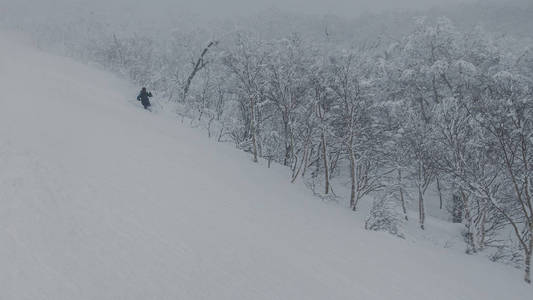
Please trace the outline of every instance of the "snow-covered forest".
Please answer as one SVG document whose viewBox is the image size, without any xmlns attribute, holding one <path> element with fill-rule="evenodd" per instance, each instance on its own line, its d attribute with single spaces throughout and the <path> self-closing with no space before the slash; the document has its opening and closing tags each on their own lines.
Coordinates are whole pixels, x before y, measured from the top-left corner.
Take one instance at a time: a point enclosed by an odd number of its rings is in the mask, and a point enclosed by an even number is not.
<svg viewBox="0 0 533 300">
<path fill-rule="evenodd" d="M 24 7 L 13 4 L 0 13 L 2 28 L 30 33 L 39 47 L 113 72 L 153 92 L 155 113 L 173 115 L 180 124 L 201 128 L 208 137 L 222 143 L 230 143 L 249 154 L 251 160 L 270 168 L 273 164 L 285 166 L 287 182 L 303 182 L 318 197 L 344 207 L 365 218 L 365 229 L 388 232 L 403 239 L 406 230 L 430 230 L 426 221 L 429 216 L 462 225 L 461 237 L 465 253 L 521 268 L 526 283 L 531 283 L 531 261 L 533 252 L 533 5 L 530 1 L 502 2 L 452 5 L 444 8 L 371 13 L 352 18 L 323 14 L 302 14 L 275 9 L 238 17 L 221 17 L 206 21 L 194 16 L 148 13 L 144 22 L 138 22 L 135 10 L 119 13 L 122 8 L 112 8 L 106 13 L 96 10 L 55 10 L 47 16 L 22 18 Z"/>
</svg>

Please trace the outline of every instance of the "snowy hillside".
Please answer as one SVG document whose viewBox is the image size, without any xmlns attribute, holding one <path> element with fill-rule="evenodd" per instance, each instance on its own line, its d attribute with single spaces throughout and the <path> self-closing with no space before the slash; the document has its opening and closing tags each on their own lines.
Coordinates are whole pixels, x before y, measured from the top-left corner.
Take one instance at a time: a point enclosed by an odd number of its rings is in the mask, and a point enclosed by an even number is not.
<svg viewBox="0 0 533 300">
<path fill-rule="evenodd" d="M 247 154 L 209 140 L 200 132 L 185 128 L 171 119 L 144 111 L 133 99 L 138 89 L 108 74 L 68 60 L 39 52 L 16 37 L 0 34 L 0 81 L 3 92 L 0 102 L 0 299 L 369 299 L 465 299 L 531 299 L 533 290 L 522 281 L 520 271 L 475 257 L 363 230 L 359 221 L 347 210 L 324 204 L 302 185 L 292 185 L 275 169 L 267 169 L 251 163 Z"/>
</svg>

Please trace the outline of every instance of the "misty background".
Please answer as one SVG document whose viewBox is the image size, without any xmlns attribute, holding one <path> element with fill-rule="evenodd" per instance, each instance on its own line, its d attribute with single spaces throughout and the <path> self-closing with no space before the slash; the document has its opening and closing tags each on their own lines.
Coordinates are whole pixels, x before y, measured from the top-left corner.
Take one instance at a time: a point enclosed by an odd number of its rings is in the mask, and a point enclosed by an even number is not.
<svg viewBox="0 0 533 300">
<path fill-rule="evenodd" d="M 329 1 L 313 0 L 228 0 L 224 1 L 206 0 L 156 0 L 150 1 L 138 0 L 0 0 L 0 24 L 5 28 L 19 29 L 49 36 L 49 31 L 63 31 L 69 26 L 78 26 L 82 23 L 99 24 L 107 30 L 122 34 L 142 33 L 155 35 L 168 33 L 174 30 L 191 30 L 201 28 L 214 34 L 238 28 L 247 29 L 251 27 L 269 28 L 267 35 L 280 36 L 295 32 L 302 33 L 312 31 L 323 33 L 327 26 L 330 30 L 330 34 L 338 34 L 341 40 L 366 39 L 376 34 L 391 36 L 402 34 L 411 29 L 414 18 L 419 16 L 438 17 L 444 16 L 451 19 L 457 26 L 469 26 L 480 25 L 490 31 L 528 38 L 532 36 L 532 2 L 528 0 L 451 0 L 447 1 L 431 0 L 333 0 Z"/>
<path fill-rule="evenodd" d="M 164 39 L 176 31 L 194 32 L 204 35 L 204 39 L 221 39 L 224 34 L 236 30 L 252 30 L 264 38 L 278 38 L 294 33 L 313 38 L 324 35 L 327 30 L 329 40 L 348 46 L 361 41 L 378 38 L 395 39 L 412 30 L 415 18 L 422 16 L 433 18 L 446 17 L 452 20 L 457 27 L 466 28 L 479 25 L 488 31 L 521 39 L 531 40 L 533 28 L 533 6 L 530 0 L 452 0 L 443 2 L 438 0 L 333 0 L 329 1 L 309 0 L 228 0 L 224 1 L 204 0 L 191 1 L 183 0 L 156 0 L 152 1 L 134 0 L 0 0 L 0 26 L 9 29 L 21 30 L 33 35 L 37 43 L 47 47 L 67 42 L 73 38 L 87 40 L 104 32 L 130 36 L 136 34 L 147 35 Z M 87 35 L 80 38 L 79 31 Z"/>
<path fill-rule="evenodd" d="M 426 9 L 438 5 L 442 5 L 443 1 L 437 0 L 334 0 L 327 1 L 319 0 L 226 0 L 222 1 L 212 0 L 198 0 L 194 1 L 184 0 L 156 0 L 152 1 L 140 0 L 94 0 L 90 1 L 84 0 L 45 0 L 41 1 L 23 0 L 2 0 L 3 5 L 11 9 L 16 9 L 28 13 L 33 10 L 39 14 L 46 14 L 63 12 L 72 9 L 91 10 L 96 13 L 105 13 L 111 10 L 122 10 L 127 13 L 134 13 L 141 19 L 141 13 L 145 13 L 149 16 L 162 13 L 184 15 L 191 14 L 209 18 L 227 17 L 239 15 L 253 14 L 265 9 L 276 8 L 287 11 L 311 14 L 334 14 L 349 17 L 354 17 L 366 12 L 378 12 L 386 10 Z M 470 2 L 474 0 L 452 0 L 444 2 L 447 5 L 464 2 Z"/>
</svg>

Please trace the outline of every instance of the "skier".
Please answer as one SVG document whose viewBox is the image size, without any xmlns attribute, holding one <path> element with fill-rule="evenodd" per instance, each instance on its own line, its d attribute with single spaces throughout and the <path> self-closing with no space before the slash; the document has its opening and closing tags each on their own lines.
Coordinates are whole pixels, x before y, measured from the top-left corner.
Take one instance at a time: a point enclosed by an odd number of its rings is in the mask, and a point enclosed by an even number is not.
<svg viewBox="0 0 533 300">
<path fill-rule="evenodd" d="M 137 100 L 141 102 L 145 109 L 150 110 L 151 102 L 150 104 L 149 97 L 152 97 L 152 93 L 147 91 L 145 87 L 144 86 L 137 97 Z"/>
</svg>

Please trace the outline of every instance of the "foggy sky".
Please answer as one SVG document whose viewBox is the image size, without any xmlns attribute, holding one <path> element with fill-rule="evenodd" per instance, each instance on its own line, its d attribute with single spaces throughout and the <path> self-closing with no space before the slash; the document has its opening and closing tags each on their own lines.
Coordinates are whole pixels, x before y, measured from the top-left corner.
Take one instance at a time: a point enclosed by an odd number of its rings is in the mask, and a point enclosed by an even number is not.
<svg viewBox="0 0 533 300">
<path fill-rule="evenodd" d="M 152 13 L 165 11 L 170 13 L 193 14 L 204 17 L 226 17 L 234 15 L 246 15 L 270 8 L 276 8 L 281 10 L 309 14 L 333 14 L 348 17 L 355 17 L 366 12 L 379 12 L 384 10 L 413 9 L 426 9 L 436 5 L 447 5 L 452 3 L 471 2 L 476 0 L 0 0 L 0 6 L 23 6 L 28 9 L 49 11 L 54 10 L 58 11 L 74 7 L 78 9 L 100 11 L 112 10 L 147 11 Z"/>
<path fill-rule="evenodd" d="M 170 2 L 182 7 L 185 9 L 209 16 L 215 16 L 218 14 L 226 15 L 251 13 L 270 8 L 277 8 L 283 10 L 312 14 L 334 14 L 346 16 L 356 16 L 369 11 L 375 12 L 384 10 L 407 9 L 411 9 L 415 8 L 426 9 L 432 6 L 444 3 L 457 3 L 474 0 L 365 0 L 197 0 L 193 1 L 181 0 L 156 0 L 151 3 L 164 2 Z"/>
</svg>

